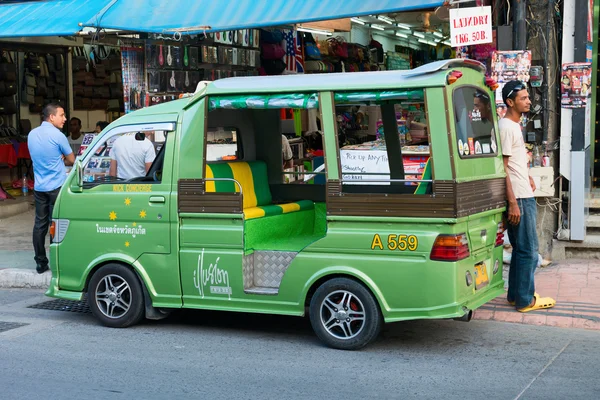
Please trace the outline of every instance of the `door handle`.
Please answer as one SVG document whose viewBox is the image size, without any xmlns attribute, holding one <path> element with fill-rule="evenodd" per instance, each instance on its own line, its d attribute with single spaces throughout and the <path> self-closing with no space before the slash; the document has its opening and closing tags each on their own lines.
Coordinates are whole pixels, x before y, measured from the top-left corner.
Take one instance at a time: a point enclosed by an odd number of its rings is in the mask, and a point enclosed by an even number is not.
<svg viewBox="0 0 600 400">
<path fill-rule="evenodd" d="M 163 196 L 152 196 L 149 198 L 149 202 L 152 203 L 165 203 L 165 197 Z"/>
</svg>

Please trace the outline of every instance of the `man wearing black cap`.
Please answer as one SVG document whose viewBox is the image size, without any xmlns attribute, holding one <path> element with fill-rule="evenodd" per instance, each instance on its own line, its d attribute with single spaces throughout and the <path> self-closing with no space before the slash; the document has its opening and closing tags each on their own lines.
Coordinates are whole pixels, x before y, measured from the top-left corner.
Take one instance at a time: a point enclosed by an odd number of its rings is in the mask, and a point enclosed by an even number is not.
<svg viewBox="0 0 600 400">
<path fill-rule="evenodd" d="M 534 197 L 535 185 L 528 172 L 528 157 L 523 138 L 520 122 L 522 114 L 529 112 L 531 104 L 526 85 L 520 81 L 509 81 L 502 90 L 503 101 L 507 106 L 506 116 L 498 122 L 505 170 L 507 175 L 506 184 L 508 231 L 509 239 L 513 249 L 509 273 L 509 285 L 507 299 L 519 312 L 526 312 L 538 309 L 549 308 L 555 306 L 555 300 L 548 297 L 541 298 L 535 291 L 534 274 L 538 259 L 538 244 L 536 228 L 536 202 Z"/>
</svg>

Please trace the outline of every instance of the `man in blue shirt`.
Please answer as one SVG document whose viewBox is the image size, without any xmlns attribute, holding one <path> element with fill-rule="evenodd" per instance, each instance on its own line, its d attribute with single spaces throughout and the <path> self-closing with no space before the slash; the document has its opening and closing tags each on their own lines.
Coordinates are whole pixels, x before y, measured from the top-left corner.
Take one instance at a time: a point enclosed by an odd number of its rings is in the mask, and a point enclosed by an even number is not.
<svg viewBox="0 0 600 400">
<path fill-rule="evenodd" d="M 44 107 L 42 114 L 43 120 L 41 126 L 32 130 L 28 136 L 28 146 L 34 169 L 35 222 L 33 232 L 33 244 L 35 253 L 36 269 L 39 274 L 49 270 L 45 247 L 45 238 L 48 231 L 54 205 L 60 190 L 67 177 L 64 165 L 73 165 L 75 158 L 67 138 L 61 131 L 66 121 L 65 110 L 60 104 L 50 103 Z"/>
</svg>

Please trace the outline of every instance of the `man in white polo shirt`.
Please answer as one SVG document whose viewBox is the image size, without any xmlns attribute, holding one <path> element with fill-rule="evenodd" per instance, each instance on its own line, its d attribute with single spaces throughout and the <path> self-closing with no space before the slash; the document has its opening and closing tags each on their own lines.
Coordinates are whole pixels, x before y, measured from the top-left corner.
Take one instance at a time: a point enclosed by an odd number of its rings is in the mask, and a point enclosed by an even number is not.
<svg viewBox="0 0 600 400">
<path fill-rule="evenodd" d="M 121 179 L 127 180 L 133 178 L 145 176 L 150 168 L 156 156 L 154 145 L 146 136 L 153 132 L 140 132 L 133 134 L 126 134 L 117 139 L 114 143 L 111 152 L 111 161 L 109 173 L 110 176 L 115 176 Z"/>
</svg>

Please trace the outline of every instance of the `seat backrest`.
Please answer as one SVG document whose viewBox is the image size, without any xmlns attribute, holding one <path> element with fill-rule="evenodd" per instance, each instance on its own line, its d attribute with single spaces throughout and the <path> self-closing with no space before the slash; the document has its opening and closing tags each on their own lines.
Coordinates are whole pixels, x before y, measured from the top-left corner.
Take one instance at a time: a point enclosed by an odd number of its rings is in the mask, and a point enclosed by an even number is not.
<svg viewBox="0 0 600 400">
<path fill-rule="evenodd" d="M 415 190 L 414 194 L 431 194 L 432 190 L 432 182 L 420 182 Z M 432 180 L 431 161 L 431 157 L 429 157 L 425 166 L 424 170 L 420 179 L 423 180 Z"/>
<path fill-rule="evenodd" d="M 248 162 L 238 161 L 229 162 L 207 163 L 206 178 L 221 178 L 234 179 L 239 182 L 242 187 L 243 197 L 243 209 L 267 205 L 272 204 L 272 196 L 269 188 L 266 164 L 262 161 L 250 161 Z M 239 187 L 232 181 L 212 181 L 208 180 L 206 183 L 206 192 L 239 192 Z"/>
</svg>

